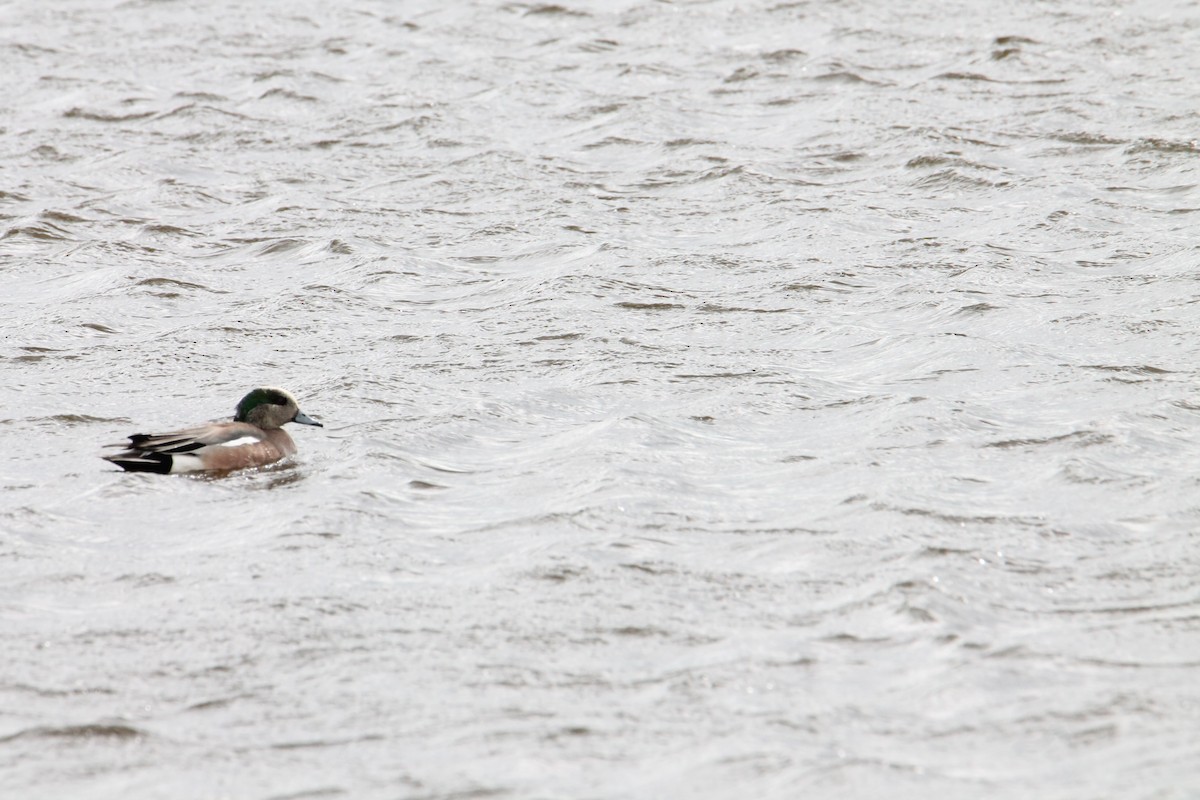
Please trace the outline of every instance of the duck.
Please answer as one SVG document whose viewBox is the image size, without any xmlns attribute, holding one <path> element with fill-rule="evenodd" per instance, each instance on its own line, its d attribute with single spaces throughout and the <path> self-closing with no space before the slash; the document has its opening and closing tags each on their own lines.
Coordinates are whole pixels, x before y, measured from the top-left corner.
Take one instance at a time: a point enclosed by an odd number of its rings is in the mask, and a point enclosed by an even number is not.
<svg viewBox="0 0 1200 800">
<path fill-rule="evenodd" d="M 126 448 L 117 454 L 100 456 L 126 471 L 165 474 L 199 472 L 225 472 L 268 465 L 297 452 L 296 444 L 282 426 L 288 422 L 318 427 L 325 426 L 302 412 L 292 393 L 276 387 L 259 387 L 246 394 L 238 403 L 232 421 L 210 423 L 166 433 L 130 435 L 127 442 L 109 446 Z"/>
</svg>

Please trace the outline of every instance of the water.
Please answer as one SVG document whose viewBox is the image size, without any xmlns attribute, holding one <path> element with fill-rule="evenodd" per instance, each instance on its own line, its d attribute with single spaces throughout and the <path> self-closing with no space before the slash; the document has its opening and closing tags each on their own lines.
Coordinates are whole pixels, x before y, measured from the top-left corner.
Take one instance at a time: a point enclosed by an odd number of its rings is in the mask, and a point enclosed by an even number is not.
<svg viewBox="0 0 1200 800">
<path fill-rule="evenodd" d="M 218 4 L 148 1 L 0 5 L 0 267 L 2 271 L 0 587 L 0 795 L 25 798 L 895 797 L 1188 798 L 1200 796 L 1200 640 L 1197 337 L 1197 8 L 1173 3 L 918 4 L 745 2 Z M 326 428 L 293 431 L 301 452 L 289 463 L 219 479 L 123 475 L 95 457 L 109 441 L 229 415 L 240 396 L 260 383 L 286 386 Z"/>
</svg>

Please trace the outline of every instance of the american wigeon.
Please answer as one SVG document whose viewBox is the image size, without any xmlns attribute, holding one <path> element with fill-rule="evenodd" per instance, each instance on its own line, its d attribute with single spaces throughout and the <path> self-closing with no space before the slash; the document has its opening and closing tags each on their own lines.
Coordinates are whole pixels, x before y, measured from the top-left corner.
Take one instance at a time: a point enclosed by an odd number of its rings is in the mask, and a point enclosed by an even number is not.
<svg viewBox="0 0 1200 800">
<path fill-rule="evenodd" d="M 129 444 L 111 445 L 127 448 L 120 453 L 102 457 L 128 471 L 171 473 L 203 471 L 227 471 L 267 465 L 296 452 L 296 444 L 281 426 L 289 422 L 323 427 L 321 423 L 312 419 L 300 411 L 294 397 L 283 389 L 263 387 L 251 391 L 238 403 L 233 421 L 212 423 L 164 434 L 136 434 L 129 437 Z"/>
</svg>

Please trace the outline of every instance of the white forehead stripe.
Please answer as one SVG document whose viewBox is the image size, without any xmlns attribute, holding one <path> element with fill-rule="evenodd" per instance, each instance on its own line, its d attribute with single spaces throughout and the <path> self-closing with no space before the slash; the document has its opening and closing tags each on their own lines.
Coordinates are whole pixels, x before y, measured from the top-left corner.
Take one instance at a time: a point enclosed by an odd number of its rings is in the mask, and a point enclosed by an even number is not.
<svg viewBox="0 0 1200 800">
<path fill-rule="evenodd" d="M 224 447 L 236 447 L 259 443 L 261 439 L 251 436 L 244 436 L 233 440 L 221 443 L 219 446 Z"/>
</svg>

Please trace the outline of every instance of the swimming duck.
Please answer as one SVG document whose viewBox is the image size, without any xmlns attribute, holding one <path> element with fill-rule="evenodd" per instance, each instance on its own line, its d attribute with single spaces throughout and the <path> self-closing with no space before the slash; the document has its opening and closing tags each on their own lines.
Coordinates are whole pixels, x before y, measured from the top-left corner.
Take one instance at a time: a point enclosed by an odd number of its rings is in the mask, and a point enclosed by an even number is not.
<svg viewBox="0 0 1200 800">
<path fill-rule="evenodd" d="M 288 422 L 323 427 L 321 423 L 302 413 L 294 397 L 288 391 L 271 387 L 260 387 L 250 392 L 238 403 L 233 421 L 212 423 L 164 434 L 136 434 L 129 437 L 129 443 L 111 446 L 127 448 L 120 453 L 102 457 L 126 470 L 167 474 L 203 471 L 228 471 L 270 464 L 296 452 L 296 445 L 282 426 Z"/>
</svg>

